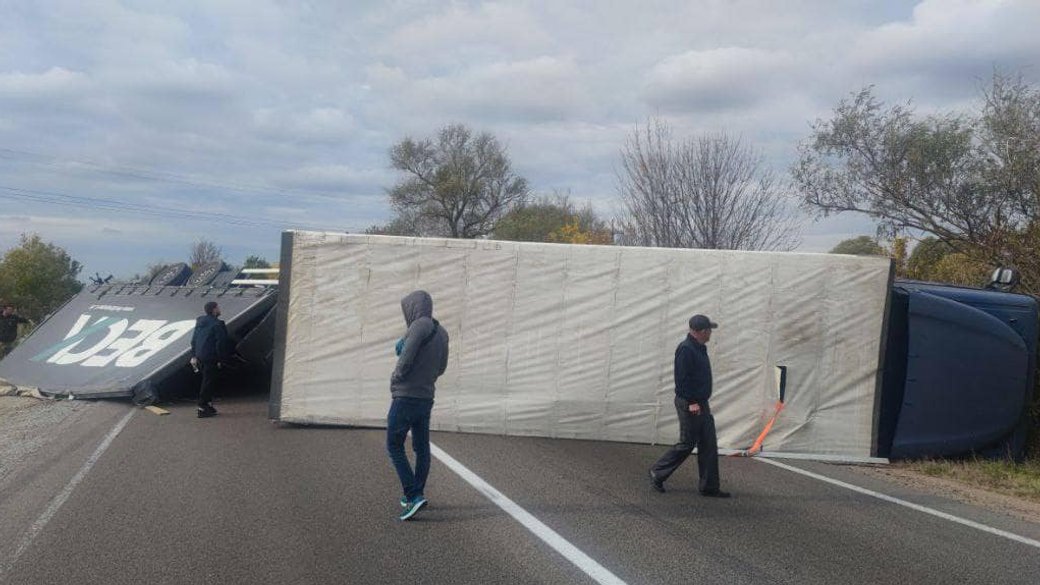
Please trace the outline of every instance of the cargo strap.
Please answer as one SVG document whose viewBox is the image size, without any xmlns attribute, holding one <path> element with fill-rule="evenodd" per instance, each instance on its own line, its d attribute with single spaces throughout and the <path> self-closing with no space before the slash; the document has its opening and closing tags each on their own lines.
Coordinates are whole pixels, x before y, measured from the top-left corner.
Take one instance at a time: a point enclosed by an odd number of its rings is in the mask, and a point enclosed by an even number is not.
<svg viewBox="0 0 1040 585">
<path fill-rule="evenodd" d="M 777 401 L 773 414 L 750 448 L 733 453 L 731 456 L 738 457 L 752 457 L 756 455 L 761 451 L 763 442 L 768 434 L 771 430 L 776 420 L 784 407 L 784 401 Z"/>
</svg>

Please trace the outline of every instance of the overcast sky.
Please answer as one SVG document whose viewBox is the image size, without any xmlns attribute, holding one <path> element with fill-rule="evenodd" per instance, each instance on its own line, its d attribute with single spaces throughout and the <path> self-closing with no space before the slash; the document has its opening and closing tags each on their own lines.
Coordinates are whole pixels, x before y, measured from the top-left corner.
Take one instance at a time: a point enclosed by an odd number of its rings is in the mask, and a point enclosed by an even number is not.
<svg viewBox="0 0 1040 585">
<path fill-rule="evenodd" d="M 182 260 L 192 239 L 207 237 L 222 245 L 231 263 L 255 252 L 275 259 L 282 226 L 357 230 L 389 218 L 385 190 L 396 179 L 386 160 L 389 145 L 407 135 L 422 137 L 453 121 L 493 132 L 507 144 L 515 166 L 538 194 L 562 190 L 610 215 L 616 208 L 615 170 L 619 146 L 635 126 L 652 114 L 666 118 L 683 136 L 717 129 L 739 134 L 760 147 L 773 167 L 786 172 L 813 119 L 827 114 L 840 98 L 870 83 L 884 99 L 911 100 L 923 111 L 970 107 L 980 84 L 996 66 L 1038 80 L 1040 1 L 834 1 L 567 2 L 273 1 L 0 0 L 0 248 L 7 249 L 27 230 L 63 246 L 91 272 L 131 275 L 156 259 Z M 800 250 L 822 251 L 845 237 L 874 232 L 864 218 L 842 217 L 808 224 Z M 99 209 L 97 198 L 118 201 L 117 209 Z M 187 213 L 157 213 L 155 209 L 179 209 Z"/>
</svg>

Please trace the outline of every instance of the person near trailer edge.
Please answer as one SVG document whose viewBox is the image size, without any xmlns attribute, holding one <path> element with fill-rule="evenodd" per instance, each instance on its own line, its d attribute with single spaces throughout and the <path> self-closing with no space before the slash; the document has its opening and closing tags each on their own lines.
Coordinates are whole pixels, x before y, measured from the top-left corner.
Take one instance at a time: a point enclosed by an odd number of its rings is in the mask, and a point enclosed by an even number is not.
<svg viewBox="0 0 1040 585">
<path fill-rule="evenodd" d="M 706 346 L 711 337 L 712 331 L 719 326 L 704 315 L 694 315 L 689 321 L 689 333 L 676 349 L 674 367 L 675 391 L 675 403 L 680 425 L 680 440 L 654 464 L 649 473 L 652 488 L 659 492 L 665 492 L 664 483 L 690 455 L 695 447 L 698 451 L 699 490 L 702 496 L 728 498 L 730 494 L 721 490 L 720 486 L 716 429 L 709 402 L 712 392 L 712 372 Z"/>
<path fill-rule="evenodd" d="M 225 365 L 231 357 L 231 342 L 225 323 L 219 319 L 221 312 L 218 302 L 210 301 L 204 305 L 205 314 L 197 318 L 191 342 L 191 364 L 197 371 L 201 370 L 202 378 L 198 399 L 197 418 L 208 418 L 218 414 L 211 402 Z"/>
<path fill-rule="evenodd" d="M 410 520 L 427 504 L 424 491 L 430 467 L 430 418 L 434 401 L 436 380 L 445 372 L 448 363 L 449 335 L 433 316 L 433 300 L 426 291 L 417 290 L 402 298 L 401 305 L 407 328 L 406 336 L 397 342 L 398 360 L 391 379 L 391 392 L 392 400 L 387 419 L 387 451 L 402 485 L 403 495 L 400 502 L 403 509 L 398 519 Z M 413 470 L 405 451 L 405 439 L 410 430 L 412 437 L 412 447 L 415 454 L 415 465 Z"/>
<path fill-rule="evenodd" d="M 0 315 L 0 359 L 6 356 L 14 346 L 14 344 L 18 337 L 18 325 L 29 323 L 28 320 L 16 314 L 14 306 L 9 304 L 4 304 Z"/>
</svg>

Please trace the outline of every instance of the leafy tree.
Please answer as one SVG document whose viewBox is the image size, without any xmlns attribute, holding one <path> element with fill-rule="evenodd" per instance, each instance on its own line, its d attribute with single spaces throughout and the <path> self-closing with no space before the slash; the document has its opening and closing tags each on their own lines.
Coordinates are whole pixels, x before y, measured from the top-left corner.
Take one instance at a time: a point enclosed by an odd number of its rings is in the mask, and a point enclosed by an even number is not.
<svg viewBox="0 0 1040 585">
<path fill-rule="evenodd" d="M 542 242 L 547 241 L 550 234 L 568 223 L 573 216 L 573 210 L 569 202 L 544 198 L 516 207 L 509 212 L 496 224 L 493 237 L 500 240 Z"/>
<path fill-rule="evenodd" d="M 956 252 L 943 256 L 928 272 L 925 280 L 959 285 L 979 287 L 987 283 L 992 272 L 992 268 L 987 264 L 974 259 L 966 254 Z"/>
<path fill-rule="evenodd" d="M 580 219 L 574 218 L 573 220 L 551 232 L 548 236 L 547 241 L 559 243 L 609 245 L 613 244 L 613 234 L 608 230 L 587 230 L 582 227 Z"/>
<path fill-rule="evenodd" d="M 391 221 L 385 224 L 372 226 L 366 229 L 366 234 L 374 235 L 440 237 L 446 236 L 445 229 L 433 218 L 427 217 L 413 210 L 399 210 Z"/>
<path fill-rule="evenodd" d="M 271 268 L 271 264 L 264 257 L 256 255 L 250 255 L 245 260 L 243 267 L 243 269 L 258 268 Z"/>
<path fill-rule="evenodd" d="M 831 249 L 830 253 L 835 254 L 862 255 L 877 255 L 881 256 L 886 255 L 885 249 L 878 243 L 876 239 L 869 236 L 860 236 L 858 237 L 844 240 Z"/>
<path fill-rule="evenodd" d="M 898 236 L 893 239 L 888 253 L 894 261 L 897 276 L 902 277 L 906 277 L 907 273 L 908 255 L 908 243 L 906 237 Z"/>
<path fill-rule="evenodd" d="M 670 128 L 661 121 L 650 120 L 645 128 L 633 132 L 621 151 L 621 169 L 619 173 L 619 193 L 624 207 L 623 238 L 628 244 L 669 247 L 752 250 L 790 250 L 798 244 L 800 229 L 798 219 L 788 206 L 786 189 L 778 177 L 766 167 L 762 154 L 740 139 L 721 133 L 678 141 L 672 139 Z"/>
<path fill-rule="evenodd" d="M 436 137 L 417 140 L 406 138 L 392 148 L 390 154 L 392 167 L 405 175 L 389 192 L 390 203 L 399 216 L 386 227 L 388 231 L 412 231 L 411 235 L 440 235 L 455 238 L 476 238 L 491 234 L 498 219 L 526 199 L 528 189 L 526 180 L 514 173 L 505 149 L 494 136 L 488 133 L 475 134 L 465 126 L 456 124 L 443 128 Z"/>
<path fill-rule="evenodd" d="M 943 258 L 956 252 L 954 248 L 948 244 L 934 237 L 925 237 L 918 242 L 908 260 L 908 277 L 920 280 L 929 280 L 933 269 Z"/>
<path fill-rule="evenodd" d="M 910 230 L 931 235 L 978 263 L 1012 265 L 1021 270 L 1025 290 L 1040 293 L 1040 168 L 1040 87 L 996 72 L 974 111 L 918 116 L 909 105 L 885 105 L 867 88 L 840 102 L 830 119 L 816 121 L 811 137 L 801 146 L 800 159 L 792 171 L 807 207 L 822 215 L 851 212 L 867 214 L 879 222 L 881 234 L 893 235 Z"/>
<path fill-rule="evenodd" d="M 7 251 L 0 263 L 0 298 L 6 303 L 13 304 L 21 315 L 33 321 L 38 321 L 46 316 L 82 289 L 84 285 L 76 279 L 83 268 L 80 263 L 72 259 L 64 249 L 53 244 L 45 242 L 36 234 L 23 234 L 19 245 Z"/>
<path fill-rule="evenodd" d="M 528 202 L 515 208 L 508 213 L 496 224 L 493 237 L 500 240 L 546 242 L 569 242 L 572 238 L 565 235 L 565 231 L 573 236 L 577 234 L 587 234 L 577 239 L 590 239 L 602 244 L 612 243 L 613 238 L 610 226 L 596 214 L 589 204 L 578 209 L 566 195 L 557 194 Z M 591 243 L 589 242 L 571 242 L 575 243 Z"/>
<path fill-rule="evenodd" d="M 907 275 L 911 278 L 925 281 L 974 286 L 981 286 L 987 282 L 992 270 L 990 265 L 973 259 L 967 255 L 956 251 L 953 247 L 933 237 L 927 237 L 919 242 L 909 257 Z"/>
</svg>

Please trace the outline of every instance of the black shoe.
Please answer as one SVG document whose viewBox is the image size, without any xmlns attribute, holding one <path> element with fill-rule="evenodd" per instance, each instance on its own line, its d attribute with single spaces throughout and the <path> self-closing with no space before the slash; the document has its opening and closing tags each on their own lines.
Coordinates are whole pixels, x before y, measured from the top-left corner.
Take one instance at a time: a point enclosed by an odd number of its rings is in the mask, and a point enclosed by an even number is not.
<svg viewBox="0 0 1040 585">
<path fill-rule="evenodd" d="M 728 492 L 716 489 L 716 490 L 701 491 L 700 494 L 705 497 L 720 498 L 730 498 L 731 494 Z"/>
<path fill-rule="evenodd" d="M 205 407 L 199 407 L 197 410 L 197 418 L 207 418 L 215 416 L 219 413 L 211 406 L 207 406 Z"/>
<path fill-rule="evenodd" d="M 659 480 L 651 469 L 649 472 L 651 487 L 656 491 L 660 493 L 664 493 L 666 492 L 663 481 Z"/>
</svg>

